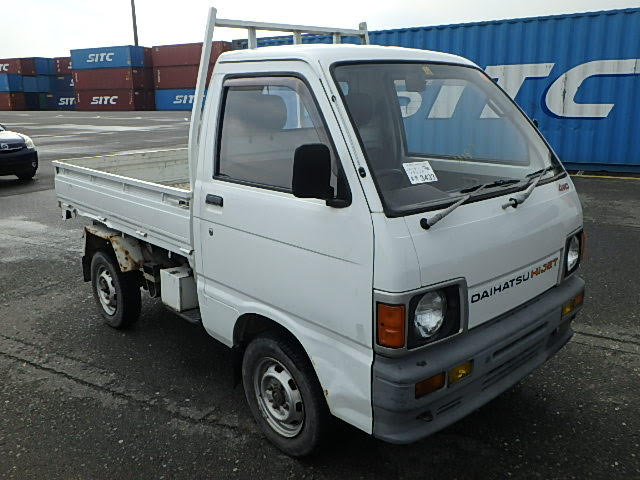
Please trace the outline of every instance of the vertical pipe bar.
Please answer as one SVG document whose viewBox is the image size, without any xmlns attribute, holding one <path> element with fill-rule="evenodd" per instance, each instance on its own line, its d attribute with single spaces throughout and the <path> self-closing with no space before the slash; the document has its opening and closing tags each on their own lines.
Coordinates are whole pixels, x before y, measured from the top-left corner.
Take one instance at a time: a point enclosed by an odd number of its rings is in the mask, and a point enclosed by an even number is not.
<svg viewBox="0 0 640 480">
<path fill-rule="evenodd" d="M 190 123 L 188 156 L 190 185 L 192 193 L 194 192 L 199 145 L 200 129 L 202 117 L 202 108 L 212 47 L 212 40 L 217 11 L 212 6 L 209 10 L 198 74 L 195 95 Z"/>
<path fill-rule="evenodd" d="M 302 99 L 298 95 L 296 100 L 297 122 L 297 128 L 302 128 Z M 300 31 L 293 31 L 293 44 L 298 45 L 302 44 L 302 35 Z"/>
<path fill-rule="evenodd" d="M 341 35 L 338 33 L 334 33 L 333 36 L 333 43 L 336 44 L 340 44 L 341 42 Z"/>
<path fill-rule="evenodd" d="M 253 49 L 257 48 L 257 44 L 256 29 L 255 27 L 249 27 L 248 30 L 248 47 L 249 49 Z"/>
<path fill-rule="evenodd" d="M 367 24 L 366 22 L 361 22 L 359 25 L 359 29 L 365 32 L 361 35 L 362 43 L 366 45 L 370 44 L 368 31 Z"/>
<path fill-rule="evenodd" d="M 138 46 L 138 37 L 137 24 L 135 6 L 135 0 L 131 0 L 132 23 L 133 24 L 134 44 L 136 46 Z"/>
</svg>

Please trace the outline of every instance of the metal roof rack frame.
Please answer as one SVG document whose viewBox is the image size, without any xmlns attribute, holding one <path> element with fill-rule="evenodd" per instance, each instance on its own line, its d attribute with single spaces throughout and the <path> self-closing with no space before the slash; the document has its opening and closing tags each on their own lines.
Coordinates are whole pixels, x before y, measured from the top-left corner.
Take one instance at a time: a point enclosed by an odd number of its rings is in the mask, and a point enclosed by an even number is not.
<svg viewBox="0 0 640 480">
<path fill-rule="evenodd" d="M 359 29 L 350 29 L 326 27 L 305 26 L 299 25 L 271 23 L 247 21 L 223 19 L 218 19 L 214 22 L 216 26 L 232 28 L 246 28 L 248 33 L 248 48 L 253 49 L 258 47 L 256 34 L 256 30 L 289 32 L 293 32 L 293 44 L 302 44 L 302 34 L 309 34 L 332 35 L 333 39 L 333 43 L 341 43 L 341 36 L 358 36 L 361 40 L 362 44 L 368 44 L 369 40 L 367 26 L 366 22 L 359 23 Z"/>
<path fill-rule="evenodd" d="M 258 48 L 256 30 L 289 32 L 293 32 L 293 44 L 302 44 L 302 34 L 311 34 L 332 35 L 333 43 L 340 44 L 342 36 L 359 36 L 363 45 L 370 44 L 366 22 L 359 23 L 359 29 L 350 29 L 326 27 L 305 26 L 299 25 L 259 22 L 224 19 L 218 19 L 216 8 L 210 7 L 208 15 L 196 86 L 189 132 L 188 154 L 189 174 L 191 191 L 194 193 L 197 164 L 197 156 L 199 147 L 200 129 L 202 117 L 202 109 L 207 76 L 212 47 L 214 27 L 239 28 L 246 28 L 248 33 L 248 49 Z"/>
</svg>

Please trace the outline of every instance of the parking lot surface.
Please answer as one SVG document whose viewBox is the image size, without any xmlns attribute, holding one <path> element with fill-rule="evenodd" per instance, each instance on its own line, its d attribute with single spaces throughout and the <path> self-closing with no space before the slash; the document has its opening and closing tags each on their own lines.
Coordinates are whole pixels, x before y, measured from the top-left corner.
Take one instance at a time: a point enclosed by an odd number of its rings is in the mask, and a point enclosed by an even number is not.
<svg viewBox="0 0 640 480">
<path fill-rule="evenodd" d="M 186 145 L 189 113 L 141 112 L 94 114 L 83 112 L 3 112 L 0 123 L 33 136 L 40 153 L 41 168 L 34 182 L 20 182 L 9 177 L 0 177 L 0 446 L 0 478 L 92 479 L 189 478 L 360 478 L 471 479 L 514 478 L 575 479 L 640 479 L 640 305 L 638 283 L 640 279 L 640 180 L 573 177 L 584 206 L 585 228 L 588 234 L 587 258 L 579 271 L 588 284 L 584 310 L 574 324 L 576 334 L 570 343 L 544 366 L 487 405 L 443 431 L 410 446 L 391 446 L 343 424 L 338 424 L 327 445 L 314 456 L 300 461 L 284 456 L 262 438 L 245 403 L 242 387 L 232 388 L 229 351 L 206 334 L 202 328 L 182 321 L 154 300 L 144 298 L 141 320 L 128 331 L 115 331 L 102 323 L 88 284 L 81 279 L 82 219 L 63 222 L 54 196 L 51 159 Z"/>
</svg>

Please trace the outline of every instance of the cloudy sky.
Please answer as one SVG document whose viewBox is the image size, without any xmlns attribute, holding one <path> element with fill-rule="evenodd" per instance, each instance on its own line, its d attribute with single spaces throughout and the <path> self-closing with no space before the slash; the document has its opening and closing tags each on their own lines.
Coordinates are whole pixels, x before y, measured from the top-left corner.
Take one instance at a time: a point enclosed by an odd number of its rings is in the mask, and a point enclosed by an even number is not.
<svg viewBox="0 0 640 480">
<path fill-rule="evenodd" d="M 367 21 L 370 30 L 476 21 L 635 7 L 640 7 L 640 0 L 446 0 L 388 0 L 377 2 L 357 0 L 289 1 L 261 0 L 136 0 L 140 44 L 145 46 L 202 41 L 208 5 L 216 6 L 219 18 L 224 18 L 354 28 L 362 21 Z M 129 44 L 133 43 L 129 0 L 0 0 L 4 21 L 0 31 L 0 58 L 39 56 L 67 56 L 70 49 Z M 223 40 L 241 38 L 244 31 L 220 29 L 214 37 Z"/>
</svg>

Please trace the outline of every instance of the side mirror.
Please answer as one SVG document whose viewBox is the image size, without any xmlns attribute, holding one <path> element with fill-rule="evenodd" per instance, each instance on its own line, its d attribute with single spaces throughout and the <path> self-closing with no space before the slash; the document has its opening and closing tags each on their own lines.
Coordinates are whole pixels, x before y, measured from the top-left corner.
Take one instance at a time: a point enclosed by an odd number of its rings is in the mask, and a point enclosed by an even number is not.
<svg viewBox="0 0 640 480">
<path fill-rule="evenodd" d="M 333 196 L 333 190 L 330 184 L 331 176 L 331 155 L 328 147 L 323 144 L 306 144 L 300 146 L 295 150 L 293 167 L 292 184 L 292 190 L 295 197 L 302 198 L 315 198 L 325 200 L 330 200 Z"/>
<path fill-rule="evenodd" d="M 532 118 L 532 121 L 533 125 L 537 128 L 539 128 L 538 120 L 534 118 L 533 120 Z"/>
</svg>

